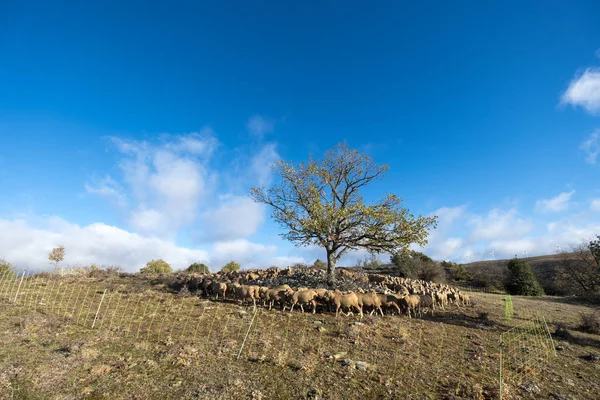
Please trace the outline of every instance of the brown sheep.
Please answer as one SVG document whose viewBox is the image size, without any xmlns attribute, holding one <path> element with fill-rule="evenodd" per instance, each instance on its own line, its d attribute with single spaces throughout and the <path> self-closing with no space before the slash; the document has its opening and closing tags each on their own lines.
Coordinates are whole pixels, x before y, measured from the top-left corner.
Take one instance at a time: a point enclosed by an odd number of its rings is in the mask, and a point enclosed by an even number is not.
<svg viewBox="0 0 600 400">
<path fill-rule="evenodd" d="M 353 308 L 359 311 L 362 320 L 363 314 L 362 308 L 359 302 L 358 296 L 354 292 L 344 293 L 340 292 L 338 289 L 334 291 L 327 291 L 326 297 L 331 303 L 335 305 L 336 309 L 336 318 L 338 317 L 340 309 L 345 308 L 351 311 Z"/>
<path fill-rule="evenodd" d="M 317 313 L 316 312 L 316 303 L 317 293 L 315 290 L 307 289 L 302 289 L 304 290 L 299 290 L 293 293 L 291 297 L 291 305 L 290 312 L 292 312 L 295 305 L 299 304 L 302 312 L 304 312 L 303 305 L 308 303 L 312 304 L 313 314 Z"/>
<path fill-rule="evenodd" d="M 401 310 L 399 305 L 401 296 L 394 294 L 389 293 L 387 294 L 378 294 L 378 296 L 381 302 L 382 308 L 395 308 L 397 311 L 399 316 L 401 314 Z"/>
<path fill-rule="evenodd" d="M 381 300 L 377 293 L 374 292 L 362 293 L 357 294 L 358 300 L 359 300 L 359 304 L 364 311 L 364 307 L 371 307 L 372 309 L 370 315 L 372 315 L 374 311 L 378 310 L 382 316 L 384 315 L 381 307 L 382 305 Z"/>
<path fill-rule="evenodd" d="M 400 303 L 402 306 L 402 308 L 406 308 L 409 318 L 412 318 L 411 313 L 411 309 L 412 311 L 412 315 L 416 315 L 416 311 L 417 309 L 420 305 L 421 301 L 421 297 L 418 295 L 406 295 L 400 298 Z"/>
<path fill-rule="evenodd" d="M 222 298 L 225 298 L 225 294 L 227 290 L 227 285 L 226 283 L 218 282 L 212 282 L 210 286 L 210 291 L 213 296 L 215 296 L 215 299 L 219 299 L 218 298 L 220 294 Z"/>
</svg>

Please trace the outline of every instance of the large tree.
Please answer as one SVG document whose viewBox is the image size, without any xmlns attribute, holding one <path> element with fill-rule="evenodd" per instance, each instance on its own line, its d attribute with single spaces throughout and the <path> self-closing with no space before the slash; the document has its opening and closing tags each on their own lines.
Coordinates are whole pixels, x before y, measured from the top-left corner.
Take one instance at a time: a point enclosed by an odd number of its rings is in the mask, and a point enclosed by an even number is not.
<svg viewBox="0 0 600 400">
<path fill-rule="evenodd" d="M 375 180 L 383 178 L 389 169 L 388 165 L 378 166 L 366 155 L 350 148 L 343 142 L 326 152 L 323 159 L 314 160 L 311 154 L 308 163 L 295 164 L 281 160 L 272 166 L 272 170 L 279 179 L 278 184 L 270 188 L 251 188 L 250 195 L 255 201 L 272 206 L 272 217 L 287 231 L 280 236 L 291 241 L 297 246 L 319 245 L 325 248 L 327 259 L 328 282 L 335 280 L 335 265 L 342 255 L 350 250 L 365 249 L 372 253 L 394 253 L 407 250 L 412 243 L 423 245 L 427 243 L 428 228 L 436 226 L 437 217 L 416 217 L 400 205 L 402 200 L 394 194 L 389 194 L 375 204 L 367 205 L 360 193 L 361 189 Z"/>
</svg>

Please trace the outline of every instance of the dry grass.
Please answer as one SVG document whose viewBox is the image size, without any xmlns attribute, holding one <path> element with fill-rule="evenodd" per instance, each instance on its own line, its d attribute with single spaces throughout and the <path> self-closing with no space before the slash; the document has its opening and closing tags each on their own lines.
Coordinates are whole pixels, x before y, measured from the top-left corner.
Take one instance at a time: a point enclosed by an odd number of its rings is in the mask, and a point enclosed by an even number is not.
<svg viewBox="0 0 600 400">
<path fill-rule="evenodd" d="M 525 384 L 533 382 L 540 392 L 509 385 L 505 387 L 505 398 L 548 398 L 551 392 L 583 399 L 597 398 L 600 363 L 581 358 L 600 351 L 599 336 L 577 331 L 579 314 L 594 312 L 592 308 L 548 297 L 534 299 L 513 297 L 514 317 L 505 322 L 503 296 L 473 293 L 475 305 L 471 307 L 452 307 L 444 312 L 413 319 L 395 316 L 338 318 L 328 314 L 315 315 L 258 309 L 255 317 L 251 309 L 232 304 L 172 295 L 149 280 L 135 281 L 128 277 L 112 277 L 106 281 L 67 277 L 58 282 L 33 281 L 23 287 L 17 305 L 0 298 L 0 332 L 3 344 L 0 348 L 0 398 L 76 399 L 81 398 L 139 399 L 198 398 L 235 399 L 317 399 L 383 398 L 408 399 L 499 398 L 499 333 L 530 320 L 534 310 L 544 315 L 552 330 L 557 323 L 563 323 L 570 335 L 554 339 L 563 349 L 538 372 L 523 375 Z M 106 294 L 94 330 L 90 329 L 105 287 L 118 291 Z M 46 297 L 35 302 L 36 294 L 46 290 Z M 480 313 L 488 313 L 487 320 L 479 319 Z"/>
</svg>

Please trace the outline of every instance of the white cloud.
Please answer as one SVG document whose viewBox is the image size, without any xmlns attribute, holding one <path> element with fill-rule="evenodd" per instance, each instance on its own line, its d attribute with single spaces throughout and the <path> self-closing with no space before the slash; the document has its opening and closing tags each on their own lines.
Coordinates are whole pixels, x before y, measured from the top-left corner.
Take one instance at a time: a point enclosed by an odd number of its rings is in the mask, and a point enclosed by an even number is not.
<svg viewBox="0 0 600 400">
<path fill-rule="evenodd" d="M 272 245 L 264 245 L 251 242 L 245 239 L 235 239 L 237 240 L 215 242 L 211 248 L 211 253 L 217 261 L 218 259 L 220 264 L 215 263 L 218 269 L 228 262 L 233 260 L 241 264 L 243 268 L 264 268 L 268 261 L 275 257 L 276 246 Z"/>
<path fill-rule="evenodd" d="M 187 135 L 168 136 L 164 143 L 155 145 L 145 141 L 128 140 L 114 137 L 110 139 L 123 157 L 118 165 L 121 171 L 123 184 L 119 184 L 111 177 L 107 177 L 102 180 L 86 184 L 87 191 L 117 203 L 126 210 L 126 221 L 136 232 L 164 237 L 174 236 L 179 229 L 194 222 L 198 214 L 198 208 L 215 183 L 216 175 L 208 171 L 207 164 L 218 142 L 209 128 L 199 133 L 191 133 Z M 131 196 L 124 195 L 127 190 Z"/>
<path fill-rule="evenodd" d="M 596 199 L 593 199 L 590 203 L 590 209 L 593 211 L 599 211 L 600 213 L 600 198 Z"/>
<path fill-rule="evenodd" d="M 106 199 L 120 208 L 126 207 L 128 203 L 127 198 L 122 189 L 113 179 L 107 176 L 102 179 L 93 179 L 91 183 L 85 183 L 86 192 L 93 194 Z"/>
<path fill-rule="evenodd" d="M 246 126 L 249 132 L 253 135 L 258 137 L 262 139 L 265 134 L 272 133 L 274 129 L 274 125 L 272 120 L 263 117 L 259 115 L 253 115 L 248 119 Z"/>
<path fill-rule="evenodd" d="M 64 245 L 66 249 L 64 266 L 87 266 L 93 263 L 100 265 L 117 265 L 129 272 L 136 272 L 151 259 L 163 258 L 176 269 L 184 268 L 196 261 L 209 262 L 209 255 L 205 250 L 183 248 L 170 241 L 154 237 L 146 237 L 101 223 L 95 223 L 83 227 L 69 222 L 57 217 L 38 218 L 38 226 L 32 226 L 28 221 L 0 219 L 0 235 L 3 239 L 0 243 L 0 254 L 20 269 L 37 271 L 51 269 L 48 259 L 48 254 L 54 246 Z"/>
<path fill-rule="evenodd" d="M 576 76 L 570 83 L 568 88 L 562 97 L 562 103 L 569 103 L 575 106 L 580 105 L 589 112 L 593 114 L 600 112 L 600 68 L 587 68 L 580 76 Z"/>
<path fill-rule="evenodd" d="M 256 232 L 265 219 L 265 211 L 263 206 L 255 202 L 250 198 L 246 196 L 236 196 L 227 200 L 217 208 L 209 211 L 203 214 L 200 219 L 200 224 L 203 228 L 200 237 L 206 239 L 224 241 L 248 237 Z"/>
<path fill-rule="evenodd" d="M 267 144 L 254 156 L 251 162 L 251 171 L 255 181 L 257 182 L 259 186 L 266 186 L 271 183 L 272 175 L 271 166 L 281 159 L 276 150 L 276 144 Z"/>
<path fill-rule="evenodd" d="M 589 136 L 585 141 L 581 143 L 580 148 L 582 150 L 586 153 L 586 162 L 590 164 L 595 164 L 597 158 L 600 153 L 600 130 L 595 130 L 597 131 L 592 132 Z"/>
<path fill-rule="evenodd" d="M 492 209 L 488 214 L 483 216 L 477 215 L 471 216 L 468 223 L 473 229 L 469 238 L 471 241 L 492 240 L 505 239 L 523 235 L 529 232 L 533 229 L 533 224 L 529 221 L 518 217 L 516 208 L 505 211 L 500 209 Z"/>
<path fill-rule="evenodd" d="M 571 198 L 575 192 L 574 190 L 570 192 L 563 192 L 556 196 L 550 199 L 545 199 L 536 201 L 535 210 L 542 212 L 555 212 L 566 211 L 569 207 L 569 202 Z"/>
</svg>

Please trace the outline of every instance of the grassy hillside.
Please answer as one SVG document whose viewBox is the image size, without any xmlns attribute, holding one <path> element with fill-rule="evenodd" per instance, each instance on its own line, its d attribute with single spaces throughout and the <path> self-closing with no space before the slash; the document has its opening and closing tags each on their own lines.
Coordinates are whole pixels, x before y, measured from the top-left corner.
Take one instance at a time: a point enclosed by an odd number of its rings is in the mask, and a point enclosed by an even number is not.
<svg viewBox="0 0 600 400">
<path fill-rule="evenodd" d="M 588 360 L 587 356 L 600 352 L 600 336 L 577 331 L 580 312 L 593 313 L 593 307 L 568 303 L 567 299 L 546 297 L 533 299 L 513 297 L 514 318 L 505 320 L 504 296 L 472 293 L 474 305 L 466 307 L 451 306 L 446 310 L 411 319 L 396 315 L 336 318 L 330 313 L 311 314 L 259 308 L 257 312 L 232 302 L 201 299 L 184 291 L 173 290 L 179 285 L 157 279 L 115 275 L 102 278 L 74 277 L 25 281 L 22 285 L 0 286 L 0 304 L 0 399 L 169 399 L 173 398 L 230 399 L 493 399 L 499 398 L 500 335 L 505 332 L 516 333 L 517 357 L 504 350 L 504 399 L 527 399 L 548 398 L 551 394 L 593 400 L 600 391 L 600 362 Z M 554 338 L 559 349 L 556 360 L 546 348 L 524 346 L 528 331 L 524 327 L 532 317 L 533 310 L 544 316 L 553 333 L 559 323 L 568 329 Z M 534 339 L 546 343 L 541 328 L 536 328 Z"/>
</svg>

